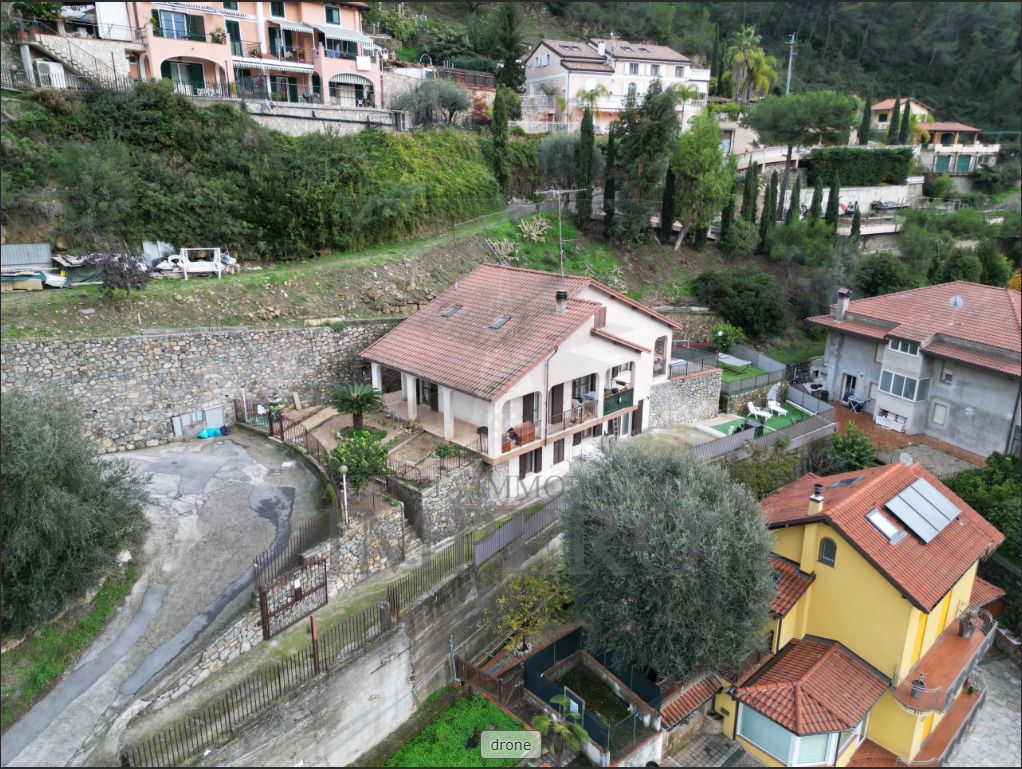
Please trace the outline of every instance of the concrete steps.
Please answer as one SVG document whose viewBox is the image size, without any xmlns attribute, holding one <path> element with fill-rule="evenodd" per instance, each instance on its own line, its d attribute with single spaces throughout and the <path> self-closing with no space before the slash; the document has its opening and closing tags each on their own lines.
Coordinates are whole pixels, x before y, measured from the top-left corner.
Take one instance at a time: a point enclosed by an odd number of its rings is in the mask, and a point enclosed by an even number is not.
<svg viewBox="0 0 1022 769">
<path fill-rule="evenodd" d="M 334 409 L 327 406 L 323 406 L 305 419 L 301 424 L 310 432 L 319 427 L 334 417 L 338 416 L 338 412 Z"/>
</svg>

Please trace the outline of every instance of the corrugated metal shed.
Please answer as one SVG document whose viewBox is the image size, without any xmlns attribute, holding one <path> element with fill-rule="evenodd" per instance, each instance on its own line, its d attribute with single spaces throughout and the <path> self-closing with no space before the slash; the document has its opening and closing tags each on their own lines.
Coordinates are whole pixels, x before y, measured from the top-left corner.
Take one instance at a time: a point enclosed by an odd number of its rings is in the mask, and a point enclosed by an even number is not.
<svg viewBox="0 0 1022 769">
<path fill-rule="evenodd" d="M 52 268 L 51 248 L 48 243 L 38 243 L 36 244 L 9 244 L 0 246 L 0 269 L 7 270 L 38 270 Z"/>
</svg>

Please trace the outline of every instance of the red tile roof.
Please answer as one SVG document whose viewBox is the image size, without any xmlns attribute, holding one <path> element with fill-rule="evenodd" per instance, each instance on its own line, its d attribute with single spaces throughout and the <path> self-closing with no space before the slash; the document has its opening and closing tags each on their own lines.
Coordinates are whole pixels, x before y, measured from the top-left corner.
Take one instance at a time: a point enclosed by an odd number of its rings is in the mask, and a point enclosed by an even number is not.
<svg viewBox="0 0 1022 769">
<path fill-rule="evenodd" d="M 848 764 L 847 767 L 895 767 L 898 757 L 894 753 L 866 738 L 859 745 Z"/>
<path fill-rule="evenodd" d="M 600 302 L 577 298 L 582 291 L 591 286 L 677 329 L 682 326 L 588 278 L 570 276 L 485 263 L 361 353 L 362 358 L 493 402 L 568 336 L 587 322 L 601 306 Z M 570 295 L 566 312 L 556 313 L 556 291 L 564 289 Z M 500 329 L 489 328 L 502 315 L 511 318 Z M 448 319 L 441 316 L 454 305 L 462 307 Z"/>
<path fill-rule="evenodd" d="M 931 343 L 923 348 L 926 353 L 939 357 L 967 363 L 977 367 L 1011 375 L 1017 377 L 1022 377 L 1022 360 L 1011 361 L 945 344 L 939 343 Z"/>
<path fill-rule="evenodd" d="M 618 344 L 622 345 L 639 352 L 651 353 L 652 351 L 648 348 L 643 347 L 637 344 L 608 332 L 604 329 L 592 328 L 590 334 L 601 337 Z"/>
<path fill-rule="evenodd" d="M 561 62 L 561 66 L 572 71 L 579 71 L 609 73 L 614 73 L 614 68 L 601 62 L 584 59 L 574 59 L 564 58 Z"/>
<path fill-rule="evenodd" d="M 984 580 L 977 576 L 975 578 L 972 592 L 970 600 L 970 605 L 974 607 L 982 607 L 1006 595 L 1004 590 Z"/>
<path fill-rule="evenodd" d="M 1003 535 L 918 463 L 909 466 L 899 463 L 820 478 L 812 473 L 784 487 L 761 503 L 761 513 L 770 529 L 825 520 L 917 608 L 929 613 L 973 564 L 1003 542 Z M 925 543 L 889 514 L 884 514 L 908 534 L 894 545 L 865 518 L 874 508 L 883 511 L 885 504 L 919 478 L 924 478 L 960 509 L 961 525 L 954 521 L 929 542 Z M 808 514 L 809 497 L 817 480 L 824 485 L 822 514 L 812 519 Z M 862 481 L 832 489 L 834 482 L 862 475 Z"/>
<path fill-rule="evenodd" d="M 625 59 L 635 59 L 651 61 L 666 61 L 682 63 L 686 63 L 691 60 L 669 47 L 652 44 L 634 43 L 617 39 L 590 38 L 590 44 L 594 48 L 601 42 L 605 43 L 606 52 L 616 58 Z M 631 47 L 633 51 L 625 51 L 624 47 Z M 615 49 L 611 50 L 611 43 L 615 44 Z M 647 51 L 639 51 L 643 47 Z"/>
<path fill-rule="evenodd" d="M 541 45 L 545 44 L 555 52 L 562 57 L 576 59 L 590 59 L 600 62 L 604 61 L 606 57 L 601 56 L 590 46 L 585 42 L 581 41 L 567 40 L 543 39 Z M 576 46 L 581 50 L 567 50 L 561 46 Z"/>
<path fill-rule="evenodd" d="M 980 129 L 956 122 L 943 123 L 935 122 L 933 123 L 919 123 L 918 127 L 930 133 L 937 131 L 964 132 L 979 132 Z"/>
<path fill-rule="evenodd" d="M 887 110 L 893 109 L 896 100 L 892 97 L 891 99 L 887 99 L 873 105 L 870 111 Z M 918 105 L 932 113 L 933 109 L 915 99 L 910 97 L 909 101 L 913 101 Z M 901 99 L 902 109 L 908 100 L 904 99 Z"/>
<path fill-rule="evenodd" d="M 722 689 L 717 679 L 712 675 L 708 674 L 690 684 L 678 684 L 668 690 L 664 695 L 664 700 L 669 702 L 661 708 L 661 721 L 663 729 L 671 729 Z M 676 692 L 680 692 L 676 698 L 668 700 Z"/>
<path fill-rule="evenodd" d="M 790 731 L 801 736 L 854 728 L 886 691 L 890 681 L 834 641 L 806 637 L 793 640 L 737 689 L 736 697 L 739 701 L 771 719 Z"/>
<path fill-rule="evenodd" d="M 785 617 L 815 580 L 816 575 L 803 573 L 797 564 L 775 555 L 771 560 L 774 567 L 781 577 L 776 586 L 777 592 L 772 602 L 771 611 L 781 617 Z"/>
<path fill-rule="evenodd" d="M 867 318 L 893 324 L 887 336 L 921 342 L 937 335 L 950 339 L 969 341 L 1017 353 L 1022 351 L 1022 310 L 1019 292 L 969 282 L 957 281 L 874 297 L 854 300 L 849 303 L 848 312 L 852 317 L 838 324 L 830 315 L 808 318 L 809 322 L 829 328 L 864 326 L 858 319 Z M 949 301 L 955 294 L 963 298 L 964 307 L 955 312 L 953 326 Z"/>
<path fill-rule="evenodd" d="M 847 319 L 841 322 L 836 321 L 832 315 L 825 315 L 807 319 L 816 325 L 826 328 L 831 328 L 847 333 L 868 338 L 879 340 L 884 340 L 890 332 L 882 328 L 848 320 Z"/>
</svg>

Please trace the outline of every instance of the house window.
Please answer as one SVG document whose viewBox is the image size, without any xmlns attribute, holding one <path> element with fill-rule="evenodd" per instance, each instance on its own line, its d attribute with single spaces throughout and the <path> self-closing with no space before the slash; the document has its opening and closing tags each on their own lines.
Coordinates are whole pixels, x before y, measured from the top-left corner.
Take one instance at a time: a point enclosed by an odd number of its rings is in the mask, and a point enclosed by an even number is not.
<svg viewBox="0 0 1022 769">
<path fill-rule="evenodd" d="M 580 404 L 584 402 L 586 394 L 591 393 L 595 390 L 595 374 L 591 374 L 580 378 L 574 379 L 572 383 L 572 399 L 579 402 Z"/>
<path fill-rule="evenodd" d="M 684 78 L 684 66 L 675 66 L 675 78 Z"/>
<path fill-rule="evenodd" d="M 928 399 L 928 393 L 930 382 L 929 378 L 918 380 L 885 370 L 881 372 L 880 391 L 901 398 L 911 401 L 923 401 Z"/>
<path fill-rule="evenodd" d="M 949 170 L 951 157 L 948 155 L 940 155 L 937 156 L 934 170 L 938 173 L 942 173 Z"/>
<path fill-rule="evenodd" d="M 785 729 L 774 721 L 740 703 L 738 714 L 738 734 L 776 758 L 784 765 L 793 766 L 833 764 L 836 758 L 837 732 L 799 737 Z"/>
<path fill-rule="evenodd" d="M 283 18 L 285 17 L 285 2 L 270 2 L 271 10 L 271 16 Z"/>
<path fill-rule="evenodd" d="M 887 122 L 888 118 L 888 114 L 887 112 L 883 112 L 879 114 L 878 121 L 882 123 Z"/>
<path fill-rule="evenodd" d="M 944 361 L 941 374 L 940 381 L 943 384 L 952 384 L 954 375 L 955 364 L 949 361 Z"/>
<path fill-rule="evenodd" d="M 223 8 L 229 10 L 233 10 L 238 11 L 238 2 L 223 2 Z"/>
<path fill-rule="evenodd" d="M 798 739 L 798 748 L 797 752 L 796 765 L 818 764 L 822 764 L 826 763 L 830 738 L 829 734 L 825 733 L 802 737 Z"/>
<path fill-rule="evenodd" d="M 188 15 L 181 13 L 177 13 L 165 11 L 159 11 L 159 25 L 161 29 L 163 37 L 171 39 L 178 39 L 183 40 L 188 39 Z M 201 21 L 202 17 L 198 17 Z"/>
<path fill-rule="evenodd" d="M 970 171 L 971 161 L 971 157 L 968 155 L 959 155 L 956 161 L 955 170 L 958 173 L 967 173 Z"/>
<path fill-rule="evenodd" d="M 334 25 L 340 25 L 341 22 L 340 17 L 340 8 L 328 6 L 325 9 L 325 15 L 326 23 Z"/>
<path fill-rule="evenodd" d="M 836 554 L 836 544 L 831 538 L 825 538 L 821 541 L 819 553 L 819 561 L 824 564 L 833 567 L 835 566 Z"/>
<path fill-rule="evenodd" d="M 442 318 L 450 318 L 457 312 L 462 308 L 458 305 L 454 305 L 442 314 Z"/>
<path fill-rule="evenodd" d="M 883 363 L 883 358 L 885 346 L 884 343 L 877 343 L 875 347 L 874 362 L 879 363 Z"/>
<path fill-rule="evenodd" d="M 543 64 L 545 66 L 549 66 L 551 62 L 550 54 L 549 53 L 544 55 Z"/>
<path fill-rule="evenodd" d="M 627 52 L 633 52 L 633 48 L 628 46 L 622 46 L 622 50 L 626 51 Z"/>
<path fill-rule="evenodd" d="M 628 68 L 628 75 L 639 75 L 639 63 L 629 63 Z"/>
<path fill-rule="evenodd" d="M 534 66 L 538 69 L 541 65 L 541 58 L 540 56 L 536 56 Z"/>
<path fill-rule="evenodd" d="M 655 77 L 659 77 L 661 73 L 660 72 L 660 65 L 653 64 L 655 65 L 650 65 L 650 76 Z"/>
<path fill-rule="evenodd" d="M 931 421 L 934 425 L 943 426 L 946 424 L 947 406 L 939 403 L 935 403 L 931 417 Z"/>
<path fill-rule="evenodd" d="M 637 91 L 637 85 L 633 82 L 628 84 L 627 89 L 627 95 L 636 95 Z"/>
<path fill-rule="evenodd" d="M 889 345 L 892 350 L 915 356 L 918 355 L 918 344 L 902 340 L 891 339 Z"/>
<path fill-rule="evenodd" d="M 663 336 L 656 339 L 654 346 L 654 362 L 653 375 L 656 376 L 663 374 L 666 369 L 666 357 L 665 353 L 667 336 Z"/>
<path fill-rule="evenodd" d="M 491 330 L 498 330 L 510 320 L 510 316 L 502 316 L 493 322 L 489 328 Z"/>
<path fill-rule="evenodd" d="M 554 442 L 553 447 L 553 464 L 559 464 L 565 460 L 565 439 L 562 438 Z"/>
</svg>

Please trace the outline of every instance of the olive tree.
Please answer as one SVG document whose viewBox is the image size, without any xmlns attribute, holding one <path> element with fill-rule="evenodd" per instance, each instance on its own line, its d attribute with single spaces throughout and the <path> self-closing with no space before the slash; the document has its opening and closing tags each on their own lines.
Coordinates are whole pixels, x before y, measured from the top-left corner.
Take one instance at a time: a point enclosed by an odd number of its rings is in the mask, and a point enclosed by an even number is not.
<svg viewBox="0 0 1022 769">
<path fill-rule="evenodd" d="M 699 462 L 690 451 L 659 451 L 641 443 L 613 444 L 602 459 L 575 463 L 569 475 L 562 521 L 565 527 L 565 561 L 577 611 L 586 629 L 588 644 L 607 649 L 639 668 L 675 680 L 739 664 L 761 641 L 774 589 L 770 557 L 772 540 L 760 516 L 758 504 L 748 490 L 731 480 L 726 470 Z"/>
</svg>

